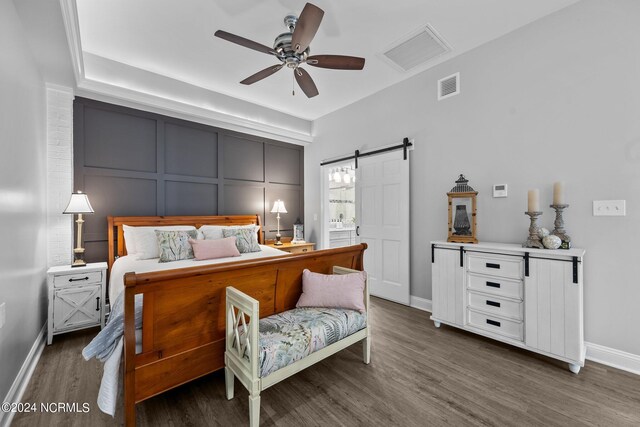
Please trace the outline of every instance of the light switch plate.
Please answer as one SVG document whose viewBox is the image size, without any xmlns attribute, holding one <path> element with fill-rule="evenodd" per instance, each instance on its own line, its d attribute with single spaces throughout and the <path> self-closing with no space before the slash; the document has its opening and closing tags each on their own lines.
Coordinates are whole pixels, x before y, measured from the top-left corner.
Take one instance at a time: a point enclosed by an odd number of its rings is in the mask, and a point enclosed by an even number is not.
<svg viewBox="0 0 640 427">
<path fill-rule="evenodd" d="M 626 216 L 626 200 L 600 200 L 598 201 L 593 201 L 593 216 Z"/>
</svg>

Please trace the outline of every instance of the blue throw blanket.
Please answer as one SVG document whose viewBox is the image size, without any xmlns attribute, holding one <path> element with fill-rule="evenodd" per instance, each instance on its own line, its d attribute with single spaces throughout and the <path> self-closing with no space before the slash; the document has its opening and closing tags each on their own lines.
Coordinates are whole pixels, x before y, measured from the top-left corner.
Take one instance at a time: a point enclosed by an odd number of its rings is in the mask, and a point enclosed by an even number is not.
<svg viewBox="0 0 640 427">
<path fill-rule="evenodd" d="M 111 356 L 124 332 L 124 291 L 116 299 L 111 308 L 108 322 L 96 337 L 83 349 L 82 354 L 86 361 L 95 356 L 99 361 L 104 362 Z M 138 329 L 142 327 L 142 309 L 143 295 L 139 294 L 135 296 L 135 328 Z"/>
</svg>

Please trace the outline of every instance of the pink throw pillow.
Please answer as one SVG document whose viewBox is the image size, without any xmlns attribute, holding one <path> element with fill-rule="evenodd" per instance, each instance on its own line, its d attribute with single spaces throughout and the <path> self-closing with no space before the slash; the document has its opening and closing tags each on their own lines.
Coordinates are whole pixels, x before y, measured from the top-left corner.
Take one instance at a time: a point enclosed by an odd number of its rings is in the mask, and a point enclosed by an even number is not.
<svg viewBox="0 0 640 427">
<path fill-rule="evenodd" d="M 193 249 L 195 260 L 202 260 L 215 259 L 229 257 L 236 257 L 241 255 L 236 246 L 236 237 L 229 237 L 215 240 L 200 240 L 188 239 Z"/>
<path fill-rule="evenodd" d="M 303 291 L 297 303 L 296 307 L 313 307 L 344 308 L 357 310 L 363 313 L 366 311 L 364 303 L 364 294 L 366 275 L 364 271 L 355 273 L 345 274 L 326 275 L 312 272 L 307 269 L 303 270 Z"/>
</svg>

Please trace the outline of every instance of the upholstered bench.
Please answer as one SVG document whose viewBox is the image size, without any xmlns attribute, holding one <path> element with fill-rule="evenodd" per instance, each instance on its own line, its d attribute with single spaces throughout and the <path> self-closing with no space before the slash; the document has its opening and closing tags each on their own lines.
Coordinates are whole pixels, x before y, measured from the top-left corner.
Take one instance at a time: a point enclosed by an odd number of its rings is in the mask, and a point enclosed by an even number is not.
<svg viewBox="0 0 640 427">
<path fill-rule="evenodd" d="M 226 309 L 227 315 L 226 330 L 225 374 L 227 399 L 232 399 L 234 392 L 234 376 L 249 390 L 250 426 L 259 426 L 260 392 L 271 386 L 357 342 L 362 341 L 364 363 L 368 364 L 370 360 L 370 330 L 367 320 L 367 313 L 369 306 L 369 296 L 366 279 L 362 296 L 365 308 L 364 312 L 346 308 L 302 307 L 289 310 L 255 321 L 259 316 L 259 302 L 231 286 L 226 289 Z M 357 273 L 356 271 L 340 267 L 333 267 L 333 274 Z"/>
</svg>

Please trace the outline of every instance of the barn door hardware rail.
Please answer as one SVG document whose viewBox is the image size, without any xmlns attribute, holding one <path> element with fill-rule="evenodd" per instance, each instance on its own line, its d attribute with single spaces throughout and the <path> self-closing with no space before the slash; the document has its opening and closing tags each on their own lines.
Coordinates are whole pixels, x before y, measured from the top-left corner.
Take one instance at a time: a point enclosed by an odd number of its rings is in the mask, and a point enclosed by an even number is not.
<svg viewBox="0 0 640 427">
<path fill-rule="evenodd" d="M 351 160 L 355 160 L 355 167 L 358 168 L 358 159 L 360 158 L 397 150 L 402 149 L 403 151 L 403 155 L 404 161 L 408 159 L 408 149 L 414 145 L 410 142 L 408 137 L 405 137 L 402 143 L 400 144 L 384 148 L 366 152 L 360 152 L 360 150 L 355 150 L 354 155 L 344 157 L 336 159 L 324 161 L 319 164 L 323 166 L 346 161 Z"/>
</svg>

